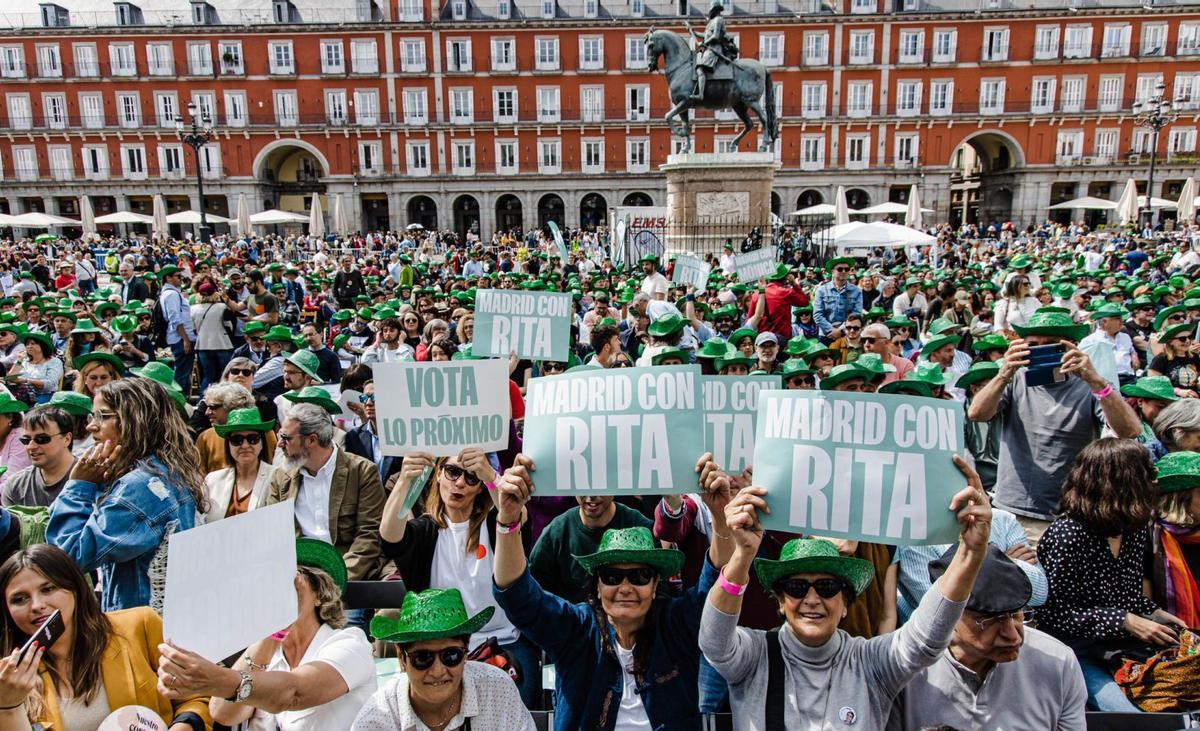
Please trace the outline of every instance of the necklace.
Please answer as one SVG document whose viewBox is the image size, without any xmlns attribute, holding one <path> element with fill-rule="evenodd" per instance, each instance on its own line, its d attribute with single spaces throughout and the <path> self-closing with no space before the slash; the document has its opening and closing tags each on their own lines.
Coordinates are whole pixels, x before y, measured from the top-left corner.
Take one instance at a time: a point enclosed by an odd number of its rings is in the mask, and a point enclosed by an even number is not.
<svg viewBox="0 0 1200 731">
<path fill-rule="evenodd" d="M 457 699 L 450 704 L 447 713 L 440 722 L 428 725 L 431 730 L 442 729 L 450 722 L 460 709 L 462 696 L 462 691 L 460 687 Z"/>
</svg>

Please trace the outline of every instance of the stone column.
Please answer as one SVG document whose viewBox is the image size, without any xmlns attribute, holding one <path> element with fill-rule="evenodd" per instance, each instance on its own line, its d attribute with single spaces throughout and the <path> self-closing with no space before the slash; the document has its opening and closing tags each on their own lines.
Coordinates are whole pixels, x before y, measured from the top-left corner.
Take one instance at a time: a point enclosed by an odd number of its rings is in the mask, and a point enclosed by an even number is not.
<svg viewBox="0 0 1200 731">
<path fill-rule="evenodd" d="M 696 254 L 719 253 L 725 238 L 740 238 L 756 227 L 765 232 L 770 231 L 771 195 L 774 175 L 779 166 L 771 152 L 757 153 L 688 153 L 669 156 L 666 164 L 662 168 L 667 178 L 666 204 L 668 220 L 667 251 L 689 251 Z"/>
</svg>

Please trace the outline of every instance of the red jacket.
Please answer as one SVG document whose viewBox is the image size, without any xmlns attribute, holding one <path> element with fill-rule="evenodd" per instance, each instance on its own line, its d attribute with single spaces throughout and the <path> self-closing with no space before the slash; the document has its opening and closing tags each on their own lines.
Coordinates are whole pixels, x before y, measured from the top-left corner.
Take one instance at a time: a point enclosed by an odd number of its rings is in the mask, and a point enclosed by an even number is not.
<svg viewBox="0 0 1200 731">
<path fill-rule="evenodd" d="M 776 282 L 769 282 L 766 289 L 766 315 L 758 324 L 758 332 L 772 332 L 779 336 L 782 347 L 791 336 L 792 326 L 791 306 L 801 307 L 809 305 L 809 296 L 799 287 L 786 286 Z M 752 299 L 750 311 L 756 311 L 758 294 Z"/>
</svg>

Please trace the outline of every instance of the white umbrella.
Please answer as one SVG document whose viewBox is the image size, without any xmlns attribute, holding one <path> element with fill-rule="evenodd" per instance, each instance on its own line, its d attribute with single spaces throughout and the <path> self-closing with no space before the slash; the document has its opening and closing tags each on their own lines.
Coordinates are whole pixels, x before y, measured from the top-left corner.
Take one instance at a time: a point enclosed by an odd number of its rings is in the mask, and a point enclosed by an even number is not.
<svg viewBox="0 0 1200 731">
<path fill-rule="evenodd" d="M 248 237 L 252 235 L 251 226 L 252 226 L 248 209 L 246 197 L 245 193 L 239 194 L 236 222 L 236 229 L 239 237 Z"/>
<path fill-rule="evenodd" d="M 80 197 L 80 205 L 82 236 L 85 240 L 94 238 L 96 235 L 95 226 L 95 218 L 93 208 L 89 196 L 85 195 Z"/>
<path fill-rule="evenodd" d="M 920 205 L 918 185 L 914 184 L 911 187 L 907 207 L 905 213 L 905 224 L 910 227 L 918 229 L 923 228 L 923 213 L 926 211 Z"/>
<path fill-rule="evenodd" d="M 255 225 L 268 225 L 292 223 L 304 223 L 309 221 L 308 217 L 300 214 L 274 209 L 266 210 L 249 216 L 250 222 Z"/>
<path fill-rule="evenodd" d="M 1048 206 L 1048 210 L 1075 210 L 1079 209 L 1098 210 L 1114 210 L 1118 207 L 1115 202 L 1090 196 L 1086 196 L 1081 198 L 1065 201 L 1054 205 Z"/>
<path fill-rule="evenodd" d="M 11 217 L 10 225 L 18 226 L 28 228 L 47 228 L 66 225 L 78 226 L 80 221 L 70 219 L 54 215 L 37 212 L 31 212 Z"/>
<path fill-rule="evenodd" d="M 104 215 L 96 218 L 94 223 L 101 224 L 153 224 L 154 219 L 150 216 L 129 211 L 119 211 L 113 213 Z"/>
<path fill-rule="evenodd" d="M 348 235 L 351 231 L 351 227 L 343 201 L 342 194 L 338 193 L 335 197 L 332 206 L 332 210 L 331 221 L 334 233 L 341 235 Z"/>
<path fill-rule="evenodd" d="M 152 212 L 153 216 L 152 230 L 154 239 L 169 239 L 169 230 L 165 202 L 160 193 L 156 194 L 153 198 Z"/>
<path fill-rule="evenodd" d="M 5 214 L 0 214 L 0 226 L 8 226 L 21 225 L 18 223 L 16 223 L 16 216 Z"/>
<path fill-rule="evenodd" d="M 1194 177 L 1189 176 L 1184 183 L 1179 200 L 1177 204 L 1177 222 L 1183 222 L 1185 221 L 1190 222 L 1195 218 L 1196 212 L 1195 200 L 1196 194 L 1196 182 Z"/>
<path fill-rule="evenodd" d="M 421 231 L 426 229 L 422 224 L 414 222 L 407 225 L 405 230 L 412 231 Z"/>
<path fill-rule="evenodd" d="M 835 206 L 835 225 L 842 225 L 849 222 L 849 213 L 846 200 L 844 186 L 839 186 L 837 190 L 834 206 Z"/>
<path fill-rule="evenodd" d="M 312 199 L 309 221 L 309 236 L 320 239 L 324 237 L 326 229 L 319 194 L 313 194 Z"/>
<path fill-rule="evenodd" d="M 788 214 L 790 216 L 832 216 L 836 214 L 836 207 L 832 204 L 822 203 L 794 211 Z"/>
<path fill-rule="evenodd" d="M 1136 191 L 1136 182 L 1130 177 L 1120 197 L 1116 203 L 1116 207 L 1120 220 L 1121 226 L 1136 224 L 1139 215 L 1138 198 Z"/>
<path fill-rule="evenodd" d="M 187 210 L 171 214 L 166 217 L 167 224 L 181 224 L 198 225 L 201 221 L 200 212 L 192 210 Z M 212 213 L 206 213 L 205 217 L 207 224 L 220 223 L 230 223 L 232 220 Z"/>
<path fill-rule="evenodd" d="M 1157 197 L 1154 197 L 1149 200 L 1151 200 L 1151 207 L 1155 209 L 1161 209 L 1165 208 L 1169 209 L 1173 209 L 1177 207 L 1177 202 Z M 1139 196 L 1137 197 L 1139 209 L 1146 205 L 1146 196 Z"/>
</svg>

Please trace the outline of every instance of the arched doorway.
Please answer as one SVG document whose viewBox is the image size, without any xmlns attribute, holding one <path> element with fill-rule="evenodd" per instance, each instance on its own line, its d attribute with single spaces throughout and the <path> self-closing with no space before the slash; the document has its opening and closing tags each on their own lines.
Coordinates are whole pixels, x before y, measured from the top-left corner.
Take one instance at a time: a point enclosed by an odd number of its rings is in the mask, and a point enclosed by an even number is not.
<svg viewBox="0 0 1200 731">
<path fill-rule="evenodd" d="M 781 211 L 782 207 L 782 200 L 779 194 L 775 192 L 771 192 L 771 213 L 777 216 L 782 215 Z"/>
<path fill-rule="evenodd" d="M 824 203 L 824 196 L 819 190 L 809 189 L 802 192 L 797 199 L 797 209 L 800 210 Z"/>
<path fill-rule="evenodd" d="M 862 189 L 852 188 L 845 191 L 847 208 L 852 211 L 864 208 L 871 206 L 871 198 L 869 193 Z"/>
<path fill-rule="evenodd" d="M 468 232 L 478 236 L 480 232 L 480 211 L 478 201 L 473 196 L 464 194 L 455 199 L 452 205 L 453 217 L 453 229 L 460 239 L 465 241 Z"/>
<path fill-rule="evenodd" d="M 299 141 L 287 140 L 267 148 L 260 153 L 254 164 L 257 178 L 262 181 L 267 191 L 266 199 L 267 207 L 303 214 L 307 213 L 307 203 L 314 194 L 324 194 L 327 186 L 322 182 L 328 171 L 323 155 L 313 146 Z"/>
<path fill-rule="evenodd" d="M 565 206 L 562 198 L 556 194 L 546 194 L 538 201 L 538 227 L 544 229 L 548 229 L 548 223 L 553 220 L 560 229 L 565 228 Z"/>
<path fill-rule="evenodd" d="M 987 130 L 976 133 L 962 141 L 952 152 L 950 161 L 951 173 L 951 198 L 950 223 L 956 227 L 965 222 L 986 225 L 992 222 L 1006 222 L 1012 219 L 1012 205 L 1019 180 L 1019 171 L 1025 164 L 1023 151 L 1015 139 L 1005 132 L 994 130 Z"/>
<path fill-rule="evenodd" d="M 418 224 L 427 229 L 437 229 L 437 205 L 429 196 L 419 195 L 409 200 L 407 207 L 408 219 L 408 224 Z"/>
<path fill-rule="evenodd" d="M 645 207 L 654 205 L 652 199 L 648 194 L 640 192 L 634 192 L 628 194 L 624 197 L 622 205 L 624 206 Z"/>
<path fill-rule="evenodd" d="M 591 193 L 584 196 L 580 204 L 580 226 L 582 230 L 593 231 L 598 227 L 607 225 L 607 203 L 604 197 L 597 193 Z"/>
<path fill-rule="evenodd" d="M 519 198 L 511 194 L 501 195 L 497 200 L 495 213 L 497 230 L 502 232 L 515 231 L 520 232 L 523 227 L 523 207 Z"/>
</svg>

